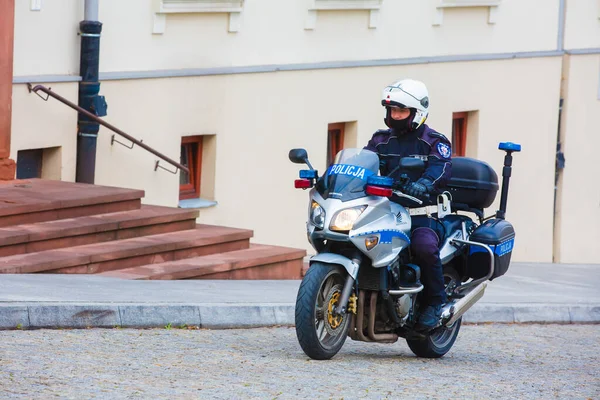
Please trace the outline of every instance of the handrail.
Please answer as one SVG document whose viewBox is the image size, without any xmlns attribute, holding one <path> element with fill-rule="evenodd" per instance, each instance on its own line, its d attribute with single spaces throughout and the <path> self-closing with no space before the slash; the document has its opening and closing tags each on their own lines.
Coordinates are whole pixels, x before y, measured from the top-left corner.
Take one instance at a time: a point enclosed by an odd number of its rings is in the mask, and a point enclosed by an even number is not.
<svg viewBox="0 0 600 400">
<path fill-rule="evenodd" d="M 188 168 L 181 164 L 173 160 L 145 144 L 141 141 L 136 139 L 105 121 L 97 116 L 73 103 L 42 85 L 36 85 L 34 88 L 29 82 L 27 85 L 30 92 L 34 92 L 43 99 L 46 100 L 36 92 L 41 91 L 54 98 L 73 109 L 85 115 L 89 118 L 100 124 L 146 150 L 172 165 L 189 174 L 190 172 Z M 155 170 L 160 167 L 157 160 Z"/>
</svg>

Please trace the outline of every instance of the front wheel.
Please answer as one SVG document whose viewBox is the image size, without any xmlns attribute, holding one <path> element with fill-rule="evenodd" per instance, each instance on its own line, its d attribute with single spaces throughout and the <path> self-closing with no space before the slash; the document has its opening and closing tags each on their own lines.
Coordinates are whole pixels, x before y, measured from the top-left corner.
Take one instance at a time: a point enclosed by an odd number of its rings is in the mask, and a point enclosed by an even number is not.
<svg viewBox="0 0 600 400">
<path fill-rule="evenodd" d="M 299 288 L 296 302 L 295 315 L 295 324 L 297 337 L 304 352 L 312 359 L 323 360 L 332 358 L 342 347 L 347 337 L 351 315 L 347 313 L 343 315 L 334 315 L 333 310 L 338 304 L 348 274 L 340 267 L 326 264 L 314 263 L 308 270 Z"/>
</svg>

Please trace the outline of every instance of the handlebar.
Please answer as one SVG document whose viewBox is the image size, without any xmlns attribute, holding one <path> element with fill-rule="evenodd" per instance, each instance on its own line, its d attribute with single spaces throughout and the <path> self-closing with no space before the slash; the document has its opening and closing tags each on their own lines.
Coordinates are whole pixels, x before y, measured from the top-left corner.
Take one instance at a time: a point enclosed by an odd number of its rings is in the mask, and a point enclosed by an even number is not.
<svg viewBox="0 0 600 400">
<path fill-rule="evenodd" d="M 420 205 L 424 203 L 424 201 L 409 195 L 405 194 L 401 191 L 404 185 L 408 184 L 411 180 L 407 175 L 403 174 L 392 186 L 393 192 L 399 197 L 405 198 L 415 202 Z M 430 194 L 425 194 L 425 198 L 428 202 L 430 199 Z"/>
<path fill-rule="evenodd" d="M 394 190 L 393 193 L 395 194 L 399 197 L 406 198 L 410 200 L 415 202 L 420 205 L 423 204 L 423 201 L 419 200 L 419 199 L 409 195 L 407 195 L 397 190 Z M 428 194 L 427 197 L 429 196 Z"/>
</svg>

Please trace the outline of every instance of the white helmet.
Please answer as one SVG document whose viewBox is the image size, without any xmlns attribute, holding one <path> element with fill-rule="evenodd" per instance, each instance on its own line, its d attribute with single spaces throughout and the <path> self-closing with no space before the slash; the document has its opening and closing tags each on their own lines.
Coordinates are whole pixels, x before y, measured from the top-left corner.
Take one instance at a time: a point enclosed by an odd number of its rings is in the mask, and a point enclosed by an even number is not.
<svg viewBox="0 0 600 400">
<path fill-rule="evenodd" d="M 412 121 L 409 121 L 411 130 L 416 130 L 424 123 L 428 116 L 429 100 L 427 87 L 420 81 L 409 79 L 405 79 L 393 83 L 389 85 L 383 90 L 382 99 L 382 105 L 386 107 L 394 107 L 414 109 L 415 111 L 411 113 Z"/>
</svg>

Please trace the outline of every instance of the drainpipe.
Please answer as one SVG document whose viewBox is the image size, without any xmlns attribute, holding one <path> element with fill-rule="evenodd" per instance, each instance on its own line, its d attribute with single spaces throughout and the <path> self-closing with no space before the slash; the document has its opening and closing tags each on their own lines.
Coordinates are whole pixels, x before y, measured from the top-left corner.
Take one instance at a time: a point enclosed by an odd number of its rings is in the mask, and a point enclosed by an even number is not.
<svg viewBox="0 0 600 400">
<path fill-rule="evenodd" d="M 78 102 L 79 106 L 100 117 L 106 115 L 106 104 L 103 96 L 98 95 L 100 87 L 99 78 L 99 60 L 100 40 L 102 25 L 98 20 L 98 0 L 85 0 L 84 20 L 80 22 L 81 49 L 80 54 L 80 72 L 81 80 L 79 84 L 79 97 Z M 97 135 L 100 125 L 82 114 L 78 114 L 77 160 L 76 165 L 76 182 L 89 183 L 93 185 L 95 174 Z"/>
<path fill-rule="evenodd" d="M 565 139 L 565 134 L 564 130 L 565 122 L 565 110 L 568 106 L 567 91 L 568 93 L 568 79 L 570 64 L 570 55 L 565 52 L 564 44 L 565 34 L 566 12 L 566 0 L 559 0 L 559 16 L 558 27 L 557 50 L 562 53 L 561 79 L 560 86 L 560 94 L 558 112 L 558 121 L 556 141 L 557 144 L 556 149 L 553 214 L 553 251 L 552 258 L 553 262 L 560 262 L 561 258 L 561 240 L 562 216 L 560 211 L 562 196 L 562 171 L 565 167 L 565 158 L 563 150 Z"/>
</svg>

